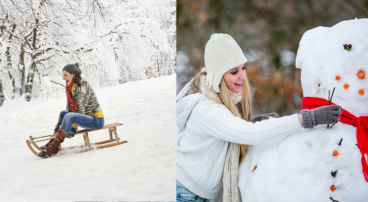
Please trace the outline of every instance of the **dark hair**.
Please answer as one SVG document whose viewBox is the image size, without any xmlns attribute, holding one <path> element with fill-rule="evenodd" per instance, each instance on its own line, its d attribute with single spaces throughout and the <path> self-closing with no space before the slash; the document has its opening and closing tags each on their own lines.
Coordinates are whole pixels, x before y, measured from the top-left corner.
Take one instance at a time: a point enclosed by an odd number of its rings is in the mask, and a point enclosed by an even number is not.
<svg viewBox="0 0 368 202">
<path fill-rule="evenodd" d="M 73 81 L 77 84 L 78 87 L 81 87 L 82 86 L 81 77 L 79 73 L 78 75 L 77 75 L 73 77 Z"/>
</svg>

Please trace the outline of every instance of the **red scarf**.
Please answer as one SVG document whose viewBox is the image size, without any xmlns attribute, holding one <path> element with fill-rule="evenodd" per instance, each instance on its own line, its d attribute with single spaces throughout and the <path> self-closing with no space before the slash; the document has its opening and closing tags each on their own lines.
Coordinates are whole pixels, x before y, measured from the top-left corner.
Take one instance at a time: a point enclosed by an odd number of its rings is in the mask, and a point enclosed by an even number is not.
<svg viewBox="0 0 368 202">
<path fill-rule="evenodd" d="M 71 112 L 76 112 L 76 111 L 79 107 L 77 103 L 72 99 L 72 94 L 71 92 L 74 84 L 75 84 L 74 80 L 68 85 L 66 85 L 66 91 L 67 101 L 69 104 L 69 108 Z"/>
<path fill-rule="evenodd" d="M 367 161 L 364 155 L 364 154 L 368 154 L 368 116 L 363 116 L 357 117 L 352 114 L 346 110 L 343 110 L 343 111 L 340 117 L 340 122 L 355 126 L 357 127 L 357 131 L 356 134 L 357 138 L 358 146 L 362 155 L 361 160 L 362 165 L 363 169 L 363 174 L 365 178 L 365 179 L 368 183 L 368 168 Z M 303 109 L 313 109 L 318 107 L 323 106 L 329 105 L 329 101 L 325 99 L 314 97 L 304 97 L 303 100 Z M 336 104 L 331 102 L 332 106 Z"/>
</svg>

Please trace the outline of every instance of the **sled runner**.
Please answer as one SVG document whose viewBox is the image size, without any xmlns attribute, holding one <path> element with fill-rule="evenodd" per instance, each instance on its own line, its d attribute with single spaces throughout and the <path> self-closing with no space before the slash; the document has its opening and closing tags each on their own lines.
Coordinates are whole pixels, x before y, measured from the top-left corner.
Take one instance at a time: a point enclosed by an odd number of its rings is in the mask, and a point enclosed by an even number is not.
<svg viewBox="0 0 368 202">
<path fill-rule="evenodd" d="M 74 152 L 76 153 L 80 153 L 92 150 L 100 149 L 113 146 L 119 145 L 127 142 L 126 140 L 122 141 L 120 141 L 120 139 L 117 134 L 116 127 L 124 124 L 116 123 L 112 123 L 114 124 L 109 124 L 99 129 L 93 130 L 79 130 L 75 133 L 77 134 L 83 134 L 84 141 L 84 145 L 69 147 L 62 148 L 60 144 L 59 149 L 59 151 L 70 149 L 79 148 L 81 149 Z M 29 148 L 35 155 L 37 155 L 37 151 L 31 146 L 33 145 L 38 151 L 43 151 L 43 149 L 38 146 L 37 143 L 40 142 L 44 142 L 45 140 L 45 143 L 51 139 L 54 138 L 54 133 L 53 135 L 49 135 L 38 137 L 34 137 L 30 136 L 29 139 L 31 139 L 26 141 Z M 110 139 L 107 140 L 94 143 L 90 143 L 89 136 L 88 132 L 99 131 L 97 130 L 102 130 L 104 129 L 108 129 Z"/>
</svg>

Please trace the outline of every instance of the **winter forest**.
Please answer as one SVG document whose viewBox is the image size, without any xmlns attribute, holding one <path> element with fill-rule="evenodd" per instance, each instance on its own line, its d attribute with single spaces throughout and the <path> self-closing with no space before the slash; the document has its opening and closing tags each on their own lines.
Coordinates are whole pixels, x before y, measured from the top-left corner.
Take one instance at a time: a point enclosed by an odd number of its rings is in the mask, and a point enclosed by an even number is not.
<svg viewBox="0 0 368 202">
<path fill-rule="evenodd" d="M 62 69 L 66 64 L 78 63 L 82 71 L 82 77 L 86 78 L 95 89 L 125 83 L 131 81 L 142 80 L 175 73 L 176 57 L 176 0 L 153 0 L 137 1 L 115 0 L 34 0 L 26 1 L 0 0 L 0 107 L 5 102 L 19 98 L 28 101 L 37 98 L 44 100 L 52 98 L 57 98 L 64 95 L 65 84 L 62 78 Z"/>
</svg>

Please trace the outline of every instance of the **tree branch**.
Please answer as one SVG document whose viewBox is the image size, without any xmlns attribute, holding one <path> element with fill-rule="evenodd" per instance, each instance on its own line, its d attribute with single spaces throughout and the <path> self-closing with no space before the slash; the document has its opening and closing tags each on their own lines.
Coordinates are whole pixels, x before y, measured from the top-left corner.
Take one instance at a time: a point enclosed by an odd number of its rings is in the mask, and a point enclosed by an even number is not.
<svg viewBox="0 0 368 202">
<path fill-rule="evenodd" d="M 44 58 L 34 62 L 37 64 L 39 64 L 44 61 L 51 59 L 53 56 L 49 56 L 51 57 Z"/>
<path fill-rule="evenodd" d="M 118 33 L 116 31 L 112 31 L 114 30 L 123 24 L 120 24 L 115 27 L 108 33 L 104 35 L 100 36 L 100 38 L 102 38 L 113 33 Z"/>
<path fill-rule="evenodd" d="M 64 87 L 67 87 L 65 85 L 58 83 L 52 80 L 49 80 L 52 82 L 56 84 L 60 85 Z"/>
</svg>

